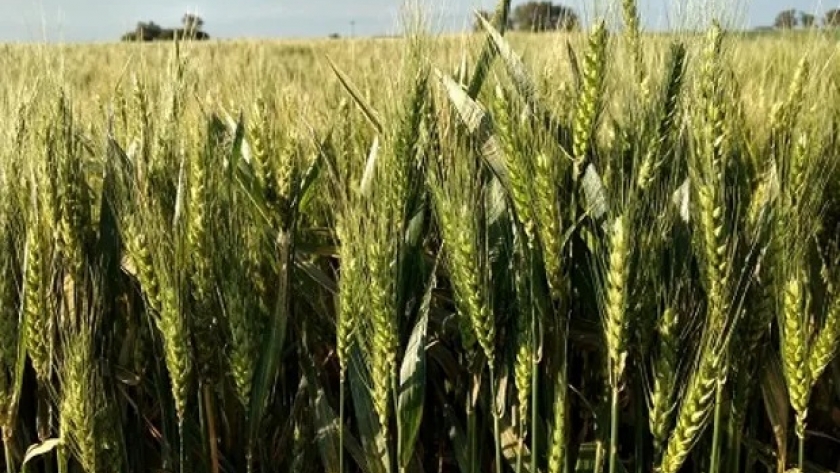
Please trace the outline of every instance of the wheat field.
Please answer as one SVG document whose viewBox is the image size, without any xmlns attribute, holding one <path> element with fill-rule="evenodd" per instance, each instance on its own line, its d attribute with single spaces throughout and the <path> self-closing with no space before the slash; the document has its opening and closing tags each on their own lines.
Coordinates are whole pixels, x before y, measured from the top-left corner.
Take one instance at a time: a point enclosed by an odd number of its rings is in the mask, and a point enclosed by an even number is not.
<svg viewBox="0 0 840 473">
<path fill-rule="evenodd" d="M 748 36 L 713 22 L 703 31 L 666 34 L 640 32 L 634 1 L 625 0 L 622 25 L 597 20 L 580 33 L 507 34 L 500 29 L 511 2 L 503 0 L 481 34 L 434 36 L 414 24 L 399 38 L 295 41 L 230 41 L 104 45 L 0 45 L 0 418 L 5 472 L 324 472 L 335 473 L 840 472 L 840 163 L 840 76 L 835 35 L 819 33 Z"/>
</svg>

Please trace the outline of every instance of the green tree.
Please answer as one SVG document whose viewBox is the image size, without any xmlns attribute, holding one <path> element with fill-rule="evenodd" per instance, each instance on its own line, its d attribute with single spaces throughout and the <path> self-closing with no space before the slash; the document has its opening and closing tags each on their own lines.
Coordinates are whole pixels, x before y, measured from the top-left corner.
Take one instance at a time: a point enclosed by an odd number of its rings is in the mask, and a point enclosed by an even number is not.
<svg viewBox="0 0 840 473">
<path fill-rule="evenodd" d="M 840 9 L 832 9 L 827 12 L 826 13 L 823 21 L 825 26 L 832 28 L 840 27 Z"/>
<path fill-rule="evenodd" d="M 805 12 L 800 12 L 800 24 L 805 28 L 811 28 L 815 27 L 816 19 L 815 15 Z"/>
<path fill-rule="evenodd" d="M 204 20 L 196 14 L 190 13 L 186 13 L 182 18 L 182 22 L 184 29 L 190 32 L 195 32 L 200 31 L 204 24 Z"/>
<path fill-rule="evenodd" d="M 164 28 L 152 21 L 146 22 L 139 22 L 134 30 L 124 34 L 121 38 L 124 41 L 169 41 L 177 39 L 207 40 L 210 36 L 205 32 L 200 30 L 204 22 L 198 15 L 187 14 L 182 18 L 183 28 L 174 29 Z"/>
<path fill-rule="evenodd" d="M 797 16 L 797 12 L 794 10 L 786 10 L 779 13 L 776 17 L 774 23 L 774 27 L 782 29 L 791 29 L 795 28 L 798 24 L 799 20 Z"/>
<path fill-rule="evenodd" d="M 572 8 L 562 5 L 556 5 L 548 1 L 530 1 L 516 7 L 513 12 L 512 17 L 515 29 L 522 31 L 529 31 L 538 32 L 554 30 L 567 31 L 577 30 L 580 24 L 578 15 Z"/>
</svg>

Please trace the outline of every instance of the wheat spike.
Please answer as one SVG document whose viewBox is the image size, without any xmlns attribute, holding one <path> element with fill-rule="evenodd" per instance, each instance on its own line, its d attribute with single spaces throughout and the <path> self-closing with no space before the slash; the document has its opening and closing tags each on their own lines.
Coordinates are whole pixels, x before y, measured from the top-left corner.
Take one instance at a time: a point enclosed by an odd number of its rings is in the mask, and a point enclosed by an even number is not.
<svg viewBox="0 0 840 473">
<path fill-rule="evenodd" d="M 351 350 L 353 345 L 353 337 L 358 314 L 363 313 L 364 301 L 360 296 L 363 290 L 362 267 L 363 262 L 358 258 L 363 237 L 361 230 L 354 223 L 352 217 L 340 213 L 336 227 L 336 231 L 339 242 L 339 256 L 341 263 L 341 275 L 339 281 L 339 303 L 336 328 L 336 350 L 342 377 L 346 372 Z"/>
<path fill-rule="evenodd" d="M 646 77 L 640 39 L 640 21 L 637 4 L 636 0 L 622 0 L 622 12 L 624 23 L 626 29 L 625 34 L 632 59 L 633 67 L 637 80 L 641 86 L 645 81 Z"/>
<path fill-rule="evenodd" d="M 700 361 L 692 376 L 686 393 L 678 413 L 675 429 L 671 433 L 664 453 L 659 468 L 662 473 L 676 473 L 680 469 L 699 436 L 708 423 L 714 403 L 715 394 L 722 369 L 723 358 L 711 344 L 707 343 L 702 351 Z"/>
<path fill-rule="evenodd" d="M 588 50 L 584 57 L 582 72 L 583 79 L 582 88 L 576 108 L 573 125 L 573 157 L 575 161 L 575 176 L 579 176 L 588 157 L 592 141 L 595 135 L 596 119 L 600 109 L 605 75 L 606 59 L 606 51 L 608 39 L 608 32 L 603 20 L 599 20 L 595 25 L 589 37 Z"/>
<path fill-rule="evenodd" d="M 45 246 L 44 238 L 37 219 L 29 224 L 26 239 L 26 252 L 24 274 L 24 308 L 27 351 L 39 380 L 44 381 L 49 380 L 52 364 L 52 341 L 53 321 L 46 295 L 47 288 L 49 256 Z"/>
<path fill-rule="evenodd" d="M 659 173 L 661 168 L 664 163 L 664 159 L 661 155 L 666 151 L 665 146 L 673 138 L 678 126 L 680 114 L 680 96 L 683 85 L 685 73 L 686 49 L 684 45 L 679 42 L 671 46 L 666 87 L 663 92 L 662 105 L 657 133 L 652 134 L 640 166 L 636 181 L 637 186 L 642 190 L 649 190 Z"/>
<path fill-rule="evenodd" d="M 183 307 L 174 287 L 164 287 L 161 292 L 161 309 L 158 320 L 158 327 L 163 337 L 165 361 L 170 377 L 172 394 L 175 401 L 176 411 L 179 421 L 183 421 L 186 412 L 187 400 L 189 396 L 189 378 L 192 368 L 192 359 L 190 355 L 190 336 L 183 315 Z"/>
<path fill-rule="evenodd" d="M 785 375 L 787 379 L 791 403 L 798 416 L 804 419 L 807 413 L 810 387 L 807 356 L 808 352 L 805 329 L 802 321 L 807 304 L 802 283 L 794 276 L 785 283 L 782 310 L 782 355 Z M 804 432 L 797 431 L 798 435 L 803 436 Z"/>
<path fill-rule="evenodd" d="M 390 255 L 381 251 L 374 243 L 368 246 L 368 266 L 371 276 L 369 288 L 370 312 L 372 330 L 371 351 L 371 364 L 373 387 L 373 402 L 379 417 L 380 427 L 387 431 L 389 407 L 389 394 L 396 375 L 396 352 L 398 345 L 394 320 L 396 309 L 391 300 L 393 294 L 391 284 L 393 276 L 389 270 L 392 263 Z"/>
<path fill-rule="evenodd" d="M 514 380 L 517 391 L 518 414 L 521 436 L 524 437 L 528 427 L 529 406 L 533 387 L 533 379 L 532 372 L 535 353 L 534 335 L 532 328 L 531 316 L 523 311 L 518 314 L 517 321 L 517 347 L 514 368 Z"/>
<path fill-rule="evenodd" d="M 460 317 L 469 323 L 471 335 L 476 339 L 491 367 L 495 359 L 495 345 L 496 327 L 490 304 L 487 283 L 486 256 L 483 251 L 483 211 L 481 191 L 481 179 L 477 164 L 472 160 L 460 160 L 453 157 L 444 157 L 438 169 L 429 173 L 437 218 L 444 241 L 450 276 Z"/>
<path fill-rule="evenodd" d="M 657 454 L 661 453 L 666 441 L 672 418 L 674 397 L 676 387 L 679 337 L 677 331 L 677 324 L 679 320 L 677 311 L 668 307 L 661 316 L 658 329 L 659 335 L 659 348 L 654 367 L 654 382 L 651 395 L 649 420 L 650 430 L 654 440 L 654 447 Z"/>
<path fill-rule="evenodd" d="M 492 105 L 495 129 L 504 153 L 506 167 L 511 185 L 511 194 L 517 218 L 523 229 L 529 245 L 533 246 L 536 239 L 534 211 L 532 205 L 531 169 L 529 160 L 525 156 L 514 119 L 511 114 L 511 105 L 507 96 L 501 87 L 497 87 Z"/>
<path fill-rule="evenodd" d="M 18 358 L 19 330 L 19 325 L 17 309 L 18 305 L 18 282 L 17 277 L 18 271 L 12 267 L 14 246 L 10 236 L 6 234 L 9 222 L 4 208 L 0 217 L 0 246 L 0 271 L 2 271 L 3 279 L 0 283 L 0 427 L 9 427 L 9 418 L 12 401 L 13 378 L 12 374 Z"/>
<path fill-rule="evenodd" d="M 607 280 L 604 322 L 608 353 L 612 368 L 613 386 L 617 386 L 623 373 L 626 355 L 625 342 L 625 313 L 627 302 L 627 282 L 629 274 L 629 254 L 630 248 L 628 240 L 630 232 L 628 227 L 629 219 L 625 213 L 614 220 L 609 237 L 609 258 L 606 279 Z"/>
<path fill-rule="evenodd" d="M 840 293 L 835 293 L 832 300 L 829 304 L 828 312 L 822 327 L 810 348 L 810 352 L 808 356 L 808 377 L 810 380 L 812 389 L 831 361 L 835 357 L 840 346 Z"/>
<path fill-rule="evenodd" d="M 566 398 L 567 388 L 567 383 L 566 376 L 561 367 L 561 371 L 558 375 L 555 385 L 555 393 L 553 407 L 553 419 L 551 427 L 551 436 L 548 455 L 548 473 L 560 473 L 564 471 L 567 452 L 566 453 L 567 404 L 568 402 Z"/>
<path fill-rule="evenodd" d="M 560 176 L 557 159 L 541 152 L 536 155 L 534 166 L 533 190 L 534 196 L 534 212 L 541 245 L 547 278 L 552 298 L 556 303 L 560 300 L 564 289 L 563 260 L 563 224 L 561 214 L 559 189 L 557 183 Z"/>
<path fill-rule="evenodd" d="M 97 382 L 93 356 L 93 341 L 88 329 L 74 329 L 67 340 L 67 348 L 63 362 L 62 377 L 63 381 L 60 411 L 60 423 L 62 436 L 70 439 L 72 449 L 83 469 L 87 472 L 97 472 L 97 434 L 94 422 L 97 416 L 95 397 L 101 394 L 101 387 Z"/>
</svg>

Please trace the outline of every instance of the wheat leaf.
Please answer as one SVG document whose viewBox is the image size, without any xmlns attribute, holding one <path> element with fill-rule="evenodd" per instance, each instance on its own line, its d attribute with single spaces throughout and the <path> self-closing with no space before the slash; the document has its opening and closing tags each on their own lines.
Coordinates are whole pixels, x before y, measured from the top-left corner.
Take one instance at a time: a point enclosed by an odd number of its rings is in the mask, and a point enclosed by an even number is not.
<svg viewBox="0 0 840 473">
<path fill-rule="evenodd" d="M 387 446 L 382 444 L 378 435 L 379 423 L 370 394 L 370 378 L 366 362 L 360 349 L 356 344 L 351 351 L 351 360 L 349 364 L 348 377 L 360 440 L 366 455 L 368 465 L 371 473 L 385 473 L 385 466 L 389 461 Z"/>
<path fill-rule="evenodd" d="M 377 163 L 379 155 L 379 140 L 378 136 L 375 136 L 369 152 L 364 171 L 360 184 L 360 193 L 364 196 L 369 196 L 372 188 Z"/>
<path fill-rule="evenodd" d="M 508 73 L 511 77 L 518 92 L 529 105 L 534 106 L 537 104 L 537 98 L 536 87 L 531 78 L 520 56 L 515 53 L 508 43 L 496 28 L 481 15 L 477 15 L 478 19 L 491 38 L 505 66 Z"/>
<path fill-rule="evenodd" d="M 379 134 L 383 134 L 383 127 L 382 122 L 377 113 L 366 101 L 356 87 L 345 73 L 341 71 L 331 59 L 327 56 L 327 61 L 342 85 L 361 109 L 363 113 L 371 123 Z"/>
<path fill-rule="evenodd" d="M 423 415 L 423 409 L 425 401 L 426 373 L 426 350 L 427 330 L 432 293 L 436 283 L 435 275 L 437 266 L 437 262 L 432 270 L 419 312 L 419 318 L 413 329 L 406 348 L 400 371 L 400 384 L 398 402 L 398 416 L 400 424 L 399 439 L 399 460 L 401 468 L 406 468 L 411 460 Z"/>
<path fill-rule="evenodd" d="M 41 456 L 48 454 L 60 446 L 64 445 L 63 439 L 59 438 L 50 438 L 41 443 L 33 445 L 28 448 L 23 460 L 22 466 L 25 467 L 31 461 Z"/>
<path fill-rule="evenodd" d="M 585 171 L 582 182 L 582 187 L 586 201 L 587 208 L 591 217 L 596 220 L 600 220 L 606 215 L 609 210 L 609 203 L 607 195 L 607 191 L 602 179 L 592 164 L 589 164 Z"/>
<path fill-rule="evenodd" d="M 438 71 L 438 75 L 446 89 L 449 98 L 467 129 L 479 143 L 484 160 L 506 190 L 510 189 L 508 176 L 504 158 L 497 139 L 493 132 L 492 122 L 487 114 L 479 104 L 469 97 L 465 90 L 452 79 Z"/>
</svg>

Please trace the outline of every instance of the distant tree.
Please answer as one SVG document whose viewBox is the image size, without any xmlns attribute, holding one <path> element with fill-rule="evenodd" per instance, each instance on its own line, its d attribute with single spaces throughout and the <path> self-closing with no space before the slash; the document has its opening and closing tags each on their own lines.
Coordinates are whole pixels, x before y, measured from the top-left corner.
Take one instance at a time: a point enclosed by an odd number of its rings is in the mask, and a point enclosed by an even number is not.
<svg viewBox="0 0 840 473">
<path fill-rule="evenodd" d="M 791 29 L 795 28 L 798 24 L 797 12 L 794 10 L 786 10 L 779 13 L 776 17 L 774 23 L 774 27 L 782 29 Z"/>
<path fill-rule="evenodd" d="M 804 12 L 800 12 L 800 23 L 802 27 L 809 29 L 815 27 L 816 19 L 815 15 Z"/>
<path fill-rule="evenodd" d="M 164 29 L 152 21 L 147 22 L 138 22 L 134 32 L 134 39 L 141 41 L 151 41 L 157 39 L 161 34 Z"/>
<path fill-rule="evenodd" d="M 186 13 L 182 18 L 182 24 L 185 30 L 190 31 L 200 31 L 204 24 L 204 20 L 196 14 L 190 13 Z"/>
<path fill-rule="evenodd" d="M 340 39 L 340 34 L 338 33 L 331 33 L 329 36 L 330 39 Z"/>
<path fill-rule="evenodd" d="M 831 28 L 835 28 L 840 27 L 840 9 L 833 9 L 826 12 L 823 22 L 825 26 Z"/>
<path fill-rule="evenodd" d="M 515 8 L 512 14 L 513 21 L 516 29 L 522 31 L 527 31 L 538 32 L 555 30 L 566 31 L 578 30 L 580 24 L 578 16 L 572 8 L 562 5 L 556 5 L 548 1 L 531 1 L 520 5 Z"/>
<path fill-rule="evenodd" d="M 139 22 L 133 31 L 126 33 L 121 37 L 122 41 L 169 41 L 177 39 L 182 39 L 205 40 L 209 39 L 209 35 L 200 29 L 203 24 L 203 20 L 197 16 L 187 14 L 182 20 L 184 27 L 175 29 L 163 28 L 152 21 L 146 22 Z"/>
</svg>

